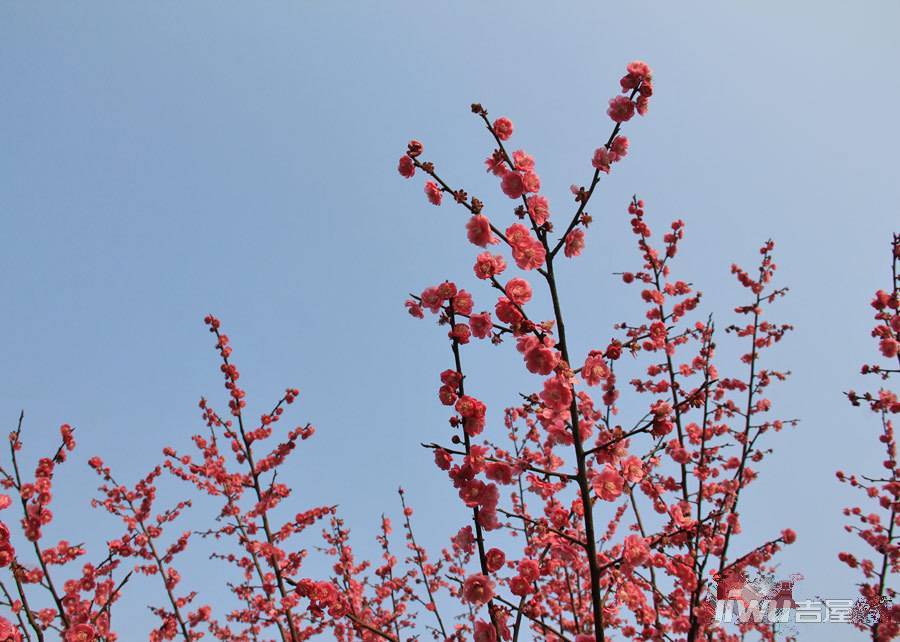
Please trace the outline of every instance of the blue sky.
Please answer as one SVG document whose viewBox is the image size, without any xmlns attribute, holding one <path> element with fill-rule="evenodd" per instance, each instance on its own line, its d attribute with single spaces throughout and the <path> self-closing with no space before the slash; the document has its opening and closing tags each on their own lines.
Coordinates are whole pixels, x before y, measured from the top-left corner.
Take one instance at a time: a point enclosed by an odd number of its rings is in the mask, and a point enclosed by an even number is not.
<svg viewBox="0 0 900 642">
<path fill-rule="evenodd" d="M 636 264 L 624 209 L 633 192 L 643 197 L 656 228 L 679 216 L 689 225 L 678 272 L 705 292 L 706 309 L 726 318 L 742 294 L 727 273 L 732 261 L 750 264 L 766 237 L 776 239 L 780 281 L 793 289 L 773 314 L 798 328 L 770 357 L 795 376 L 774 395 L 783 416 L 802 418 L 801 427 L 781 436 L 745 506 L 746 544 L 793 525 L 800 540 L 781 557 L 784 572 L 802 572 L 807 594 L 850 598 L 853 578 L 834 557 L 852 544 L 841 528 L 840 508 L 851 500 L 833 478 L 835 468 L 875 470 L 880 460 L 873 418 L 847 407 L 840 392 L 858 384 L 857 366 L 872 355 L 867 304 L 872 290 L 888 285 L 889 234 L 897 228 L 898 85 L 893 68 L 900 51 L 894 32 L 900 10 L 894 2 L 633 3 L 425 3 L 5 3 L 0 9 L 0 213 L 3 223 L 0 281 L 5 305 L 0 320 L 0 420 L 11 426 L 24 407 L 29 445 L 41 450 L 64 421 L 77 426 L 82 457 L 97 453 L 127 472 L 151 467 L 164 444 L 184 445 L 200 424 L 195 402 L 202 395 L 222 399 L 216 359 L 201 317 L 214 311 L 232 338 L 250 400 L 261 411 L 289 384 L 302 389 L 293 417 L 319 426 L 290 471 L 300 496 L 340 505 L 366 551 L 382 510 L 396 511 L 395 488 L 404 484 L 417 511 L 422 540 L 437 546 L 462 518 L 447 482 L 418 443 L 442 438 L 446 417 L 435 396 L 437 374 L 449 364 L 442 330 L 408 318 L 402 306 L 406 293 L 451 277 L 488 299 L 469 276 L 473 257 L 459 212 L 425 204 L 420 182 L 405 183 L 394 170 L 408 138 L 418 137 L 446 175 L 493 205 L 507 205 L 480 165 L 492 146 L 467 107 L 475 100 L 516 122 L 516 143 L 534 155 L 550 203 L 569 203 L 568 185 L 588 180 L 590 155 L 610 131 L 604 109 L 628 60 L 642 58 L 654 67 L 656 92 L 648 116 L 628 124 L 631 152 L 597 194 L 586 253 L 561 277 L 574 344 L 583 349 L 640 306 L 610 273 Z M 528 381 L 503 375 L 518 366 L 518 355 L 485 347 L 470 352 L 488 406 L 499 410 Z M 72 505 L 92 478 L 80 464 L 67 470 L 56 513 L 69 532 L 85 526 L 82 505 Z M 852 639 L 848 631 L 822 631 L 807 639 Z M 147 620 L 140 602 L 122 606 L 138 622 Z"/>
</svg>

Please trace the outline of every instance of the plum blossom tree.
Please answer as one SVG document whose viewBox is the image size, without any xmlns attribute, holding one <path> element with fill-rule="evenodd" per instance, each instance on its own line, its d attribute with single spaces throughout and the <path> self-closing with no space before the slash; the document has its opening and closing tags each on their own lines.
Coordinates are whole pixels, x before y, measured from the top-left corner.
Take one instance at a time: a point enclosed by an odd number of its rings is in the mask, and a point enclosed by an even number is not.
<svg viewBox="0 0 900 642">
<path fill-rule="evenodd" d="M 55 472 L 75 446 L 74 431 L 68 424 L 61 427 L 61 444 L 53 455 L 38 460 L 33 479 L 26 479 L 20 462 L 22 419 L 10 438 L 10 467 L 0 467 L 0 484 L 14 495 L 21 508 L 21 531 L 27 546 L 15 545 L 6 519 L 0 522 L 0 564 L 8 570 L 12 582 L 0 581 L 0 602 L 12 611 L 13 621 L 0 617 L 0 642 L 62 639 L 66 642 L 113 641 L 120 639 L 111 622 L 112 608 L 134 573 L 153 578 L 165 605 L 150 607 L 161 623 L 147 635 L 151 642 L 179 639 L 189 641 L 207 637 L 234 642 L 276 639 L 286 642 L 304 641 L 323 631 L 322 618 L 313 618 L 307 605 L 334 590 L 330 583 L 301 581 L 300 571 L 307 551 L 295 542 L 302 531 L 334 512 L 327 506 L 303 510 L 277 523 L 274 510 L 291 498 L 292 490 L 278 481 L 278 473 L 300 442 L 312 436 L 315 428 L 306 423 L 279 435 L 275 430 L 286 408 L 297 399 L 299 391 L 289 387 L 277 402 L 254 423 L 245 417 L 246 393 L 239 384 L 240 372 L 231 360 L 232 348 L 217 319 L 209 315 L 204 321 L 215 338 L 228 396 L 228 416 L 219 415 L 205 398 L 199 401 L 206 432 L 192 437 L 198 455 L 180 454 L 171 446 L 163 449 L 164 461 L 130 487 L 121 483 L 98 456 L 88 462 L 101 478 L 100 495 L 92 503 L 122 521 L 122 532 L 108 541 L 102 561 L 73 566 L 87 554 L 85 547 L 64 540 L 44 548 L 43 529 L 54 519 L 50 507 Z M 224 572 L 221 579 L 234 594 L 236 607 L 217 615 L 208 603 L 194 606 L 198 594 L 181 590 L 176 561 L 196 535 L 222 544 L 222 550 L 213 557 L 236 571 L 233 581 Z M 188 530 L 169 534 L 173 524 L 193 503 L 186 498 L 159 509 L 158 480 L 165 471 L 189 483 L 197 493 L 220 501 L 220 511 L 209 519 L 214 526 L 198 534 Z M 0 494 L 0 509 L 9 509 L 14 500 Z"/>
<path fill-rule="evenodd" d="M 867 509 L 860 506 L 845 508 L 843 514 L 852 520 L 846 527 L 847 532 L 855 533 L 871 551 L 872 556 L 861 559 L 848 552 L 840 552 L 839 559 L 851 568 L 860 570 L 864 578 L 859 585 L 860 598 L 854 610 L 853 622 L 859 629 L 869 633 L 874 642 L 884 642 L 900 636 L 900 605 L 891 603 L 897 596 L 896 589 L 889 584 L 889 577 L 900 570 L 900 547 L 897 542 L 900 537 L 900 471 L 897 464 L 897 447 L 892 418 L 900 409 L 897 393 L 883 386 L 876 392 L 848 392 L 847 397 L 854 406 L 865 406 L 879 417 L 881 425 L 879 440 L 885 451 L 881 474 L 870 475 L 848 475 L 841 471 L 837 473 L 838 479 L 863 492 L 873 506 Z M 886 382 L 900 371 L 900 275 L 900 235 L 895 235 L 892 244 L 891 290 L 877 290 L 871 303 L 876 323 L 870 335 L 878 341 L 879 351 L 888 364 L 864 364 L 860 370 L 863 375 L 875 376 Z"/>
<path fill-rule="evenodd" d="M 558 219 L 552 214 L 531 154 L 508 147 L 515 129 L 509 118 L 490 119 L 483 105 L 472 104 L 472 111 L 486 128 L 494 147 L 484 163 L 512 203 L 510 223 L 488 215 L 483 201 L 451 185 L 414 139 L 399 161 L 398 172 L 407 179 L 424 173 L 426 200 L 439 207 L 446 197 L 464 211 L 467 240 L 478 248 L 473 267 L 475 278 L 495 293 L 489 310 L 475 304 L 474 295 L 449 279 L 426 288 L 405 302 L 413 318 L 431 314 L 446 331 L 450 360 L 436 382 L 438 400 L 450 410 L 448 435 L 442 441 L 426 444 L 472 514 L 435 565 L 427 565 L 406 521 L 416 583 L 426 586 L 428 598 L 418 600 L 435 620 L 428 627 L 436 639 L 519 640 L 528 634 L 535 639 L 601 642 L 619 636 L 636 640 L 736 640 L 755 627 L 766 640 L 774 637 L 768 625 L 748 622 L 732 633 L 716 627 L 711 614 L 716 584 L 752 568 L 764 569 L 778 549 L 796 539 L 793 530 L 774 531 L 769 541 L 736 547 L 741 528 L 740 499 L 769 450 L 767 438 L 795 421 L 772 418 L 767 388 L 788 375 L 763 364 L 762 355 L 792 328 L 767 319 L 768 307 L 788 291 L 772 285 L 776 269 L 771 240 L 761 245 L 759 263 L 751 272 L 734 265 L 732 271 L 746 295 L 724 333 L 745 347 L 734 373 L 721 371 L 714 360 L 721 333 L 710 316 L 700 316 L 701 293 L 671 272 L 685 228 L 679 219 L 655 238 L 647 221 L 644 202 L 636 197 L 626 204 L 638 256 L 635 267 L 619 274 L 637 293 L 645 314 L 634 322 L 616 325 L 611 336 L 590 338 L 594 349 L 578 356 L 570 347 L 559 274 L 582 253 L 591 219 L 587 209 L 601 181 L 630 151 L 622 126 L 647 111 L 653 91 L 651 70 L 644 62 L 632 62 L 620 82 L 622 92 L 608 103 L 613 132 L 591 157 L 593 172 L 587 185 L 573 185 L 574 213 Z M 514 345 L 536 385 L 503 411 L 502 430 L 467 377 L 464 355 L 477 340 Z M 412 637 L 412 618 L 378 608 L 385 598 L 371 581 L 346 577 L 366 570 L 339 553 L 338 564 L 355 605 L 357 635 L 366 640 Z M 453 618 L 443 614 L 434 593 L 445 593 L 457 608 Z M 539 285 L 546 291 L 550 309 L 539 309 L 533 296 Z M 623 386 L 632 398 L 624 405 Z"/>
<path fill-rule="evenodd" d="M 14 542 L 6 517 L 0 521 L 0 565 L 8 571 L 9 579 L 0 580 L 1 603 L 10 610 L 14 620 L 0 619 L 0 640 L 9 641 L 63 639 L 67 642 L 79 642 L 98 639 L 117 640 L 110 627 L 112 607 L 130 576 L 130 572 L 117 581 L 112 577 L 121 562 L 110 549 L 102 559 L 92 562 L 83 562 L 80 571 L 74 566 L 88 554 L 83 546 L 63 539 L 51 544 L 44 543 L 44 530 L 55 518 L 50 507 L 53 497 L 53 482 L 59 466 L 67 461 L 69 453 L 75 449 L 74 429 L 67 424 L 60 427 L 60 446 L 48 457 L 39 458 L 32 476 L 26 476 L 27 470 L 21 460 L 23 419 L 22 412 L 16 430 L 9 434 L 9 464 L 0 466 L 0 484 L 12 494 L 0 494 L 0 509 L 11 510 L 14 502 L 21 514 L 19 522 L 23 542 Z M 64 572 L 69 579 L 60 579 Z"/>
</svg>

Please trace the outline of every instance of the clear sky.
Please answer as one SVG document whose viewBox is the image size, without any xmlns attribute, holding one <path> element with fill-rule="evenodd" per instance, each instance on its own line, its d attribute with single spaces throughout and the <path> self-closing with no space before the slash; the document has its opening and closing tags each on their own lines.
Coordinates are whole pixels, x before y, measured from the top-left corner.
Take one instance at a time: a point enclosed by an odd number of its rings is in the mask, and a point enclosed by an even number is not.
<svg viewBox="0 0 900 642">
<path fill-rule="evenodd" d="M 793 289 L 773 314 L 798 328 L 769 358 L 796 375 L 774 395 L 782 416 L 802 418 L 800 427 L 781 436 L 745 506 L 746 546 L 792 525 L 800 539 L 780 557 L 785 573 L 804 573 L 798 594 L 851 598 L 853 576 L 836 561 L 836 552 L 854 545 L 841 528 L 840 508 L 851 501 L 832 475 L 836 468 L 877 470 L 876 418 L 848 407 L 840 392 L 858 385 L 857 366 L 871 357 L 868 299 L 888 281 L 889 234 L 898 228 L 898 79 L 900 6 L 895 2 L 767 1 L 714 3 L 376 2 L 4 3 L 0 6 L 0 218 L 4 242 L 0 255 L 0 422 L 10 427 L 25 408 L 28 445 L 45 449 L 62 421 L 77 425 L 82 463 L 95 452 L 128 474 L 154 466 L 165 443 L 184 447 L 200 425 L 197 398 L 223 399 L 217 361 L 201 317 L 211 311 L 223 318 L 255 414 L 268 407 L 287 384 L 302 389 L 292 417 L 317 424 L 317 436 L 304 444 L 289 475 L 303 503 L 338 503 L 357 534 L 357 550 L 368 551 L 381 511 L 396 511 L 395 487 L 407 486 L 423 542 L 436 546 L 465 518 L 451 487 L 418 444 L 445 436 L 446 413 L 435 398 L 437 374 L 450 363 L 442 330 L 406 316 L 404 295 L 449 277 L 466 284 L 486 303 L 489 293 L 469 279 L 474 250 L 465 241 L 460 213 L 426 204 L 420 184 L 402 181 L 394 168 L 408 138 L 418 137 L 446 175 L 492 204 L 507 205 L 480 165 L 492 147 L 468 107 L 473 100 L 516 122 L 516 143 L 534 154 L 550 202 L 569 205 L 568 185 L 588 180 L 590 154 L 609 134 L 605 107 L 628 60 L 642 58 L 654 67 L 656 92 L 648 116 L 628 124 L 631 152 L 597 194 L 585 255 L 565 268 L 563 291 L 575 344 L 584 350 L 641 307 L 610 273 L 636 264 L 624 209 L 632 192 L 643 197 L 656 228 L 679 216 L 689 225 L 676 270 L 706 293 L 706 308 L 725 319 L 742 294 L 727 273 L 732 260 L 750 264 L 767 236 L 776 239 L 780 281 Z M 72 537 L 95 542 L 94 523 L 111 533 L 103 515 L 84 519 L 83 489 L 94 480 L 81 462 L 61 475 L 57 516 Z M 517 354 L 473 349 L 481 393 L 494 411 L 513 401 L 522 381 L 502 375 L 520 366 Z M 853 639 L 847 629 L 825 626 L 805 640 Z M 139 598 L 122 605 L 140 631 L 148 618 Z"/>
</svg>

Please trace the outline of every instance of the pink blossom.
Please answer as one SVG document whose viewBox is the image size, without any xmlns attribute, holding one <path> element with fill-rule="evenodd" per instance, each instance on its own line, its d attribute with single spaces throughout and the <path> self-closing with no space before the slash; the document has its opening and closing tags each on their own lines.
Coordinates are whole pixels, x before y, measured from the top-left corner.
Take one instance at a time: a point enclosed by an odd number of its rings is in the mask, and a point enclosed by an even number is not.
<svg viewBox="0 0 900 642">
<path fill-rule="evenodd" d="M 525 357 L 526 368 L 531 372 L 536 374 L 547 375 L 551 373 L 556 367 L 559 362 L 560 357 L 558 352 L 545 344 L 539 344 L 526 352 Z"/>
<path fill-rule="evenodd" d="M 521 576 L 512 577 L 509 582 L 510 591 L 517 596 L 526 596 L 530 591 L 531 587 L 531 583 Z"/>
<path fill-rule="evenodd" d="M 466 602 L 476 605 L 481 605 L 485 604 L 493 598 L 493 584 L 484 574 L 475 574 L 466 578 L 463 584 L 462 592 L 463 598 Z"/>
<path fill-rule="evenodd" d="M 480 279 L 484 280 L 502 273 L 506 268 L 506 264 L 504 258 L 500 255 L 492 255 L 488 252 L 484 252 L 477 257 L 476 262 L 473 268 L 476 276 Z"/>
<path fill-rule="evenodd" d="M 453 457 L 447 451 L 442 448 L 437 448 L 434 452 L 434 463 L 442 470 L 450 470 L 450 467 L 453 463 Z"/>
<path fill-rule="evenodd" d="M 463 417 L 463 428 L 468 435 L 473 436 L 480 434 L 484 427 L 485 421 L 486 407 L 484 403 L 477 399 L 468 395 L 463 395 L 457 402 L 455 406 L 456 411 Z"/>
<path fill-rule="evenodd" d="M 443 194 L 439 186 L 433 181 L 426 182 L 424 190 L 430 203 L 436 206 L 441 205 Z"/>
<path fill-rule="evenodd" d="M 521 197 L 527 190 L 521 173 L 514 171 L 510 171 L 504 175 L 501 181 L 501 189 L 509 198 L 516 199 Z"/>
<path fill-rule="evenodd" d="M 540 574 L 540 570 L 538 562 L 535 560 L 526 558 L 521 560 L 518 565 L 518 569 L 519 575 L 528 581 L 533 582 L 537 580 Z"/>
<path fill-rule="evenodd" d="M 500 297 L 495 306 L 495 312 L 499 320 L 504 323 L 515 325 L 522 321 L 523 317 L 522 315 L 513 303 L 507 297 Z"/>
<path fill-rule="evenodd" d="M 91 624 L 85 623 L 79 623 L 66 630 L 64 637 L 65 642 L 92 642 L 97 639 L 97 633 L 95 629 Z"/>
<path fill-rule="evenodd" d="M 501 141 L 506 141 L 513 135 L 513 124 L 507 117 L 502 117 L 495 120 L 493 124 L 494 132 Z"/>
<path fill-rule="evenodd" d="M 598 385 L 609 376 L 609 368 L 601 351 L 591 351 L 586 359 L 581 371 L 581 375 L 585 382 L 590 386 Z"/>
<path fill-rule="evenodd" d="M 507 238 L 510 244 L 514 247 L 530 244 L 532 237 L 527 227 L 520 223 L 515 223 L 507 228 L 505 232 Z"/>
<path fill-rule="evenodd" d="M 890 303 L 892 298 L 890 294 L 882 289 L 878 289 L 870 305 L 877 310 L 884 310 Z"/>
<path fill-rule="evenodd" d="M 452 306 L 454 311 L 464 315 L 468 315 L 472 312 L 473 306 L 473 300 L 471 294 L 464 290 L 460 290 L 452 299 Z"/>
<path fill-rule="evenodd" d="M 421 306 L 415 301 L 410 299 L 405 302 L 405 306 L 406 306 L 410 315 L 416 318 L 424 318 L 424 314 Z"/>
<path fill-rule="evenodd" d="M 419 141 L 414 139 L 408 142 L 407 155 L 412 158 L 416 158 L 422 154 L 424 150 L 424 145 Z"/>
<path fill-rule="evenodd" d="M 629 92 L 641 85 L 642 91 L 646 85 L 652 93 L 652 72 L 649 66 L 642 61 L 635 61 L 628 64 L 626 68 L 626 75 L 620 80 L 620 84 L 624 93 Z"/>
<path fill-rule="evenodd" d="M 465 395 L 460 398 L 455 407 L 457 411 L 465 418 L 483 415 L 485 411 L 485 408 L 483 403 L 477 399 L 468 395 Z"/>
<path fill-rule="evenodd" d="M 621 495 L 624 485 L 624 481 L 617 471 L 609 464 L 606 464 L 602 470 L 596 474 L 592 481 L 592 485 L 595 492 L 600 498 L 606 501 L 613 501 Z"/>
<path fill-rule="evenodd" d="M 647 63 L 642 61 L 633 61 L 628 64 L 626 69 L 629 74 L 642 79 L 651 79 L 652 75 L 652 71 Z"/>
<path fill-rule="evenodd" d="M 458 371 L 448 369 L 441 372 L 440 379 L 443 384 L 450 386 L 454 389 L 457 389 L 462 381 L 462 376 Z"/>
<path fill-rule="evenodd" d="M 460 529 L 455 536 L 452 537 L 451 540 L 455 547 L 464 552 L 470 554 L 474 553 L 475 540 L 472 527 L 470 526 L 465 526 Z"/>
<path fill-rule="evenodd" d="M 547 375 L 551 373 L 559 362 L 559 353 L 552 347 L 552 340 L 548 336 L 543 343 L 533 335 L 527 335 L 520 337 L 517 341 L 517 349 L 525 355 L 526 368 L 531 372 L 536 374 Z"/>
<path fill-rule="evenodd" d="M 681 464 L 687 464 L 691 459 L 690 454 L 677 439 L 672 439 L 667 445 L 667 451 L 675 462 Z"/>
<path fill-rule="evenodd" d="M 513 161 L 517 170 L 526 171 L 533 170 L 535 166 L 534 158 L 523 150 L 517 150 L 512 154 Z"/>
<path fill-rule="evenodd" d="M 619 123 L 628 121 L 633 117 L 635 110 L 635 105 L 628 97 L 619 95 L 609 101 L 609 106 L 607 113 L 613 121 Z"/>
<path fill-rule="evenodd" d="M 623 558 L 627 566 L 634 568 L 644 563 L 650 555 L 650 550 L 645 538 L 637 534 L 633 534 L 625 537 L 623 548 Z"/>
<path fill-rule="evenodd" d="M 495 572 L 501 569 L 505 563 L 505 553 L 501 550 L 497 548 L 492 548 L 486 552 L 486 558 L 488 570 L 492 572 Z"/>
<path fill-rule="evenodd" d="M 508 298 L 521 307 L 532 299 L 532 289 L 529 283 L 525 279 L 518 277 L 509 280 L 505 288 L 505 292 Z"/>
<path fill-rule="evenodd" d="M 543 390 L 540 394 L 540 398 L 544 403 L 546 407 L 556 411 L 563 411 L 568 409 L 572 402 L 572 391 L 568 381 L 563 377 L 558 375 L 545 380 Z"/>
<path fill-rule="evenodd" d="M 670 418 L 672 408 L 666 401 L 660 400 L 652 405 L 650 409 L 654 416 L 651 434 L 655 437 L 661 437 L 666 435 L 674 429 L 674 425 Z"/>
<path fill-rule="evenodd" d="M 440 400 L 443 405 L 448 406 L 454 405 L 458 397 L 455 389 L 447 384 L 440 387 L 438 394 Z"/>
<path fill-rule="evenodd" d="M 0 616 L 0 642 L 20 642 L 22 638 L 18 630 L 11 622 Z"/>
<path fill-rule="evenodd" d="M 506 235 L 509 242 L 512 247 L 513 257 L 517 264 L 521 269 L 528 270 L 537 268 L 543 265 L 546 256 L 546 252 L 542 244 L 536 239 L 531 234 L 525 226 L 517 222 L 506 229 Z"/>
<path fill-rule="evenodd" d="M 500 462 L 491 462 L 485 465 L 485 475 L 491 480 L 505 485 L 513 483 L 513 469 L 510 465 Z"/>
<path fill-rule="evenodd" d="M 463 345 L 469 343 L 471 331 L 467 323 L 456 323 L 448 334 L 451 339 Z"/>
<path fill-rule="evenodd" d="M 469 452 L 464 458 L 465 465 L 469 467 L 474 475 L 481 473 L 484 469 L 484 468 L 488 454 L 488 447 L 476 444 L 472 444 L 470 447 Z"/>
<path fill-rule="evenodd" d="M 531 171 L 526 171 L 522 177 L 524 192 L 529 193 L 535 193 L 540 191 L 541 184 L 539 176 L 535 173 Z"/>
<path fill-rule="evenodd" d="M 476 338 L 483 339 L 489 337 L 492 331 L 492 320 L 489 312 L 482 312 L 470 316 L 469 320 L 472 333 Z"/>
<path fill-rule="evenodd" d="M 644 468 L 641 459 L 635 456 L 630 456 L 621 462 L 622 474 L 629 483 L 638 483 L 644 478 Z"/>
<path fill-rule="evenodd" d="M 398 166 L 398 171 L 400 175 L 406 178 L 411 178 L 415 173 L 416 168 L 413 159 L 406 155 L 405 155 L 400 158 Z"/>
<path fill-rule="evenodd" d="M 546 252 L 542 244 L 537 239 L 533 239 L 528 243 L 514 247 L 512 251 L 514 260 L 519 268 L 524 270 L 528 270 L 540 268 L 544 263 L 546 256 Z"/>
<path fill-rule="evenodd" d="M 642 95 L 638 97 L 636 105 L 637 113 L 642 116 L 646 114 L 648 110 L 649 102 L 647 95 Z"/>
<path fill-rule="evenodd" d="M 580 255 L 584 247 L 585 241 L 585 231 L 581 228 L 575 228 L 566 236 L 564 252 L 565 256 L 569 258 Z"/>
<path fill-rule="evenodd" d="M 475 245 L 481 247 L 486 247 L 487 245 L 499 243 L 492 233 L 489 219 L 485 216 L 480 214 L 476 214 L 471 217 L 466 225 L 468 240 Z"/>
<path fill-rule="evenodd" d="M 611 158 L 608 150 L 604 147 L 596 148 L 592 161 L 592 166 L 596 169 L 603 172 L 608 173 L 610 172 Z"/>
<path fill-rule="evenodd" d="M 540 339 L 536 336 L 532 334 L 526 334 L 517 338 L 516 346 L 518 351 L 524 354 L 535 347 L 540 344 Z"/>
<path fill-rule="evenodd" d="M 502 154 L 494 153 L 485 160 L 486 171 L 500 177 L 504 176 L 509 170 L 508 166 L 504 157 Z"/>
<path fill-rule="evenodd" d="M 483 620 L 476 620 L 474 628 L 474 642 L 497 642 L 497 636 L 496 631 L 493 625 Z"/>
<path fill-rule="evenodd" d="M 428 308 L 432 313 L 436 313 L 440 310 L 443 303 L 443 299 L 438 288 L 433 286 L 425 289 L 420 295 L 421 303 L 424 307 Z"/>
<path fill-rule="evenodd" d="M 609 150 L 609 157 L 612 162 L 618 162 L 627 155 L 629 144 L 628 138 L 622 135 L 619 135 L 614 138 Z"/>
<path fill-rule="evenodd" d="M 548 201 L 544 196 L 538 195 L 533 195 L 528 197 L 527 202 L 528 211 L 536 226 L 541 226 L 549 219 L 549 205 Z"/>
</svg>

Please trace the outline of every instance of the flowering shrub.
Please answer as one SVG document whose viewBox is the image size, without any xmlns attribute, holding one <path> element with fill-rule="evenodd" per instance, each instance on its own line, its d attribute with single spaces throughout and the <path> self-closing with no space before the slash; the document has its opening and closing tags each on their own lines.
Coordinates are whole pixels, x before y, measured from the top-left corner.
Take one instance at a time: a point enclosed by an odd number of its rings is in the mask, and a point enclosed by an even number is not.
<svg viewBox="0 0 900 642">
<path fill-rule="evenodd" d="M 863 579 L 859 586 L 861 597 L 855 610 L 854 622 L 859 629 L 870 632 L 872 640 L 879 642 L 895 639 L 900 634 L 900 605 L 891 604 L 898 594 L 888 583 L 889 576 L 900 571 L 900 550 L 895 532 L 900 525 L 900 470 L 897 463 L 897 445 L 891 416 L 900 412 L 900 404 L 896 392 L 881 387 L 877 393 L 851 391 L 846 395 L 854 406 L 866 406 L 880 417 L 882 430 L 878 440 L 884 445 L 886 459 L 882 463 L 882 474 L 873 476 L 837 474 L 839 480 L 863 491 L 874 506 L 868 510 L 858 506 L 844 509 L 844 514 L 853 521 L 845 527 L 847 532 L 856 533 L 872 551 L 875 557 L 860 559 L 847 552 L 839 553 L 839 559 L 850 567 L 862 571 Z M 884 366 L 875 364 L 862 366 L 862 375 L 873 375 L 887 381 L 900 371 L 900 284 L 900 235 L 894 235 L 892 247 L 891 291 L 877 290 L 871 304 L 876 324 L 871 333 L 877 341 L 882 356 L 894 365 Z"/>
<path fill-rule="evenodd" d="M 767 541 L 743 542 L 741 500 L 771 448 L 769 438 L 796 421 L 776 418 L 767 392 L 788 375 L 763 358 L 792 328 L 769 319 L 769 308 L 788 292 L 775 284 L 774 243 L 764 242 L 754 268 L 731 267 L 741 295 L 729 321 L 720 323 L 701 311 L 701 293 L 673 271 L 686 225 L 678 219 L 654 235 L 643 201 L 634 196 L 625 206 L 637 254 L 618 274 L 643 314 L 585 342 L 592 349 L 576 353 L 559 276 L 583 253 L 592 219 L 588 211 L 594 192 L 631 149 L 622 127 L 647 112 L 653 92 L 651 69 L 643 62 L 632 62 L 607 108 L 613 131 L 590 157 L 592 173 L 586 185 L 572 185 L 572 213 L 560 214 L 543 193 L 535 159 L 525 151 L 509 149 L 516 130 L 510 118 L 491 119 L 483 105 L 471 110 L 488 131 L 492 148 L 485 162 L 512 210 L 505 218 L 462 189 L 452 187 L 416 140 L 409 143 L 397 169 L 408 180 L 422 173 L 428 203 L 462 208 L 466 240 L 474 246 L 470 292 L 458 277 L 429 285 L 405 302 L 413 318 L 432 317 L 447 335 L 448 360 L 433 377 L 438 402 L 447 408 L 448 428 L 427 447 L 469 516 L 454 528 L 444 549 L 430 553 L 416 541 L 412 511 L 401 489 L 403 551 L 392 541 L 393 521 L 383 516 L 377 542 L 382 555 L 376 563 L 356 558 L 346 524 L 331 505 L 298 509 L 291 489 L 277 477 L 297 445 L 315 432 L 309 424 L 278 431 L 285 410 L 300 394 L 291 387 L 256 421 L 250 419 L 229 340 L 215 317 L 207 316 L 228 394 L 228 411 L 220 415 L 205 398 L 199 402 L 205 429 L 194 437 L 192 453 L 166 446 L 162 462 L 129 487 L 97 456 L 88 461 L 101 480 L 94 504 L 122 524 L 93 563 L 82 545 L 44 542 L 56 471 L 75 447 L 74 430 L 63 425 L 58 450 L 37 462 L 31 477 L 21 460 L 22 419 L 10 438 L 10 461 L 0 467 L 0 510 L 18 510 L 20 518 L 0 513 L 0 566 L 8 570 L 0 584 L 6 616 L 0 616 L 0 642 L 117 640 L 112 608 L 139 575 L 156 590 L 158 623 L 149 640 L 300 641 L 320 636 L 341 641 L 401 640 L 599 642 L 607 639 L 739 641 L 754 630 L 763 640 L 775 639 L 770 625 L 747 620 L 725 629 L 713 620 L 715 597 L 750 569 L 770 570 L 773 555 L 797 538 L 793 530 L 773 528 Z M 848 393 L 854 405 L 866 404 L 881 416 L 889 477 L 838 476 L 876 500 L 883 515 L 857 508 L 846 511 L 861 525 L 847 526 L 877 552 L 874 560 L 840 559 L 863 573 L 862 597 L 879 608 L 880 620 L 856 619 L 877 641 L 895 638 L 899 627 L 882 601 L 896 596 L 886 579 L 898 566 L 896 535 L 898 485 L 895 441 L 889 415 L 898 411 L 896 394 L 883 390 L 876 394 Z M 467 368 L 469 350 L 511 350 L 533 383 L 503 410 L 489 408 Z M 183 588 L 177 563 L 197 538 L 208 539 L 217 549 L 212 558 L 235 571 L 222 579 L 235 599 L 229 608 Z M 893 293 L 877 292 L 875 337 L 885 358 L 898 359 L 898 238 L 894 240 Z M 179 480 L 194 494 L 219 505 L 203 532 L 178 528 L 179 518 L 197 502 L 189 497 L 160 507 L 158 483 L 163 474 Z M 305 576 L 302 533 L 319 523 L 333 572 L 323 578 Z M 737 363 L 718 364 L 718 343 L 727 340 L 740 349 Z M 866 365 L 862 372 L 888 378 L 894 369 Z"/>
</svg>

